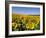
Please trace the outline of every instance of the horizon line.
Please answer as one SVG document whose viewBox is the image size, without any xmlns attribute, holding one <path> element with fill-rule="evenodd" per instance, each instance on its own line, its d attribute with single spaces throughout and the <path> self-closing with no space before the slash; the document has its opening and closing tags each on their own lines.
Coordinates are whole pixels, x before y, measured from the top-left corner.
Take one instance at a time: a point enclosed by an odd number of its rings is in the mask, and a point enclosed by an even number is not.
<svg viewBox="0 0 46 38">
<path fill-rule="evenodd" d="M 36 14 L 19 14 L 19 15 L 36 15 Z M 17 13 L 12 13 L 12 14 L 17 14 Z M 37 14 L 38 15 L 38 14 Z M 40 15 L 39 15 L 40 16 Z"/>
</svg>

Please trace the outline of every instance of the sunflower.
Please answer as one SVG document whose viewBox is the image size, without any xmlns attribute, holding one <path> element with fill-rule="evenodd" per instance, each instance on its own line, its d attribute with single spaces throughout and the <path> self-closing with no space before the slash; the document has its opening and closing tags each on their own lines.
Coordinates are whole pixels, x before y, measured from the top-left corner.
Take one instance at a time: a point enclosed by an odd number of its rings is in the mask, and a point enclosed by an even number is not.
<svg viewBox="0 0 46 38">
<path fill-rule="evenodd" d="M 36 24 L 33 23 L 28 23 L 27 25 L 26 23 L 26 28 L 29 29 L 34 29 L 34 25 Z"/>
</svg>

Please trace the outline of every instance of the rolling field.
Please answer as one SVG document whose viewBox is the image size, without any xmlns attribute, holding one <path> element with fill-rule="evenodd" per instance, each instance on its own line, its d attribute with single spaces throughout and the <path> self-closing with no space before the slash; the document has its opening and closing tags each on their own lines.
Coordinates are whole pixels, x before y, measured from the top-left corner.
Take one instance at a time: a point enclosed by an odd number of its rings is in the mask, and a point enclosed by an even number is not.
<svg viewBox="0 0 46 38">
<path fill-rule="evenodd" d="M 40 15 L 30 15 L 18 14 L 12 14 L 12 31 L 20 31 L 33 30 L 40 30 Z"/>
</svg>

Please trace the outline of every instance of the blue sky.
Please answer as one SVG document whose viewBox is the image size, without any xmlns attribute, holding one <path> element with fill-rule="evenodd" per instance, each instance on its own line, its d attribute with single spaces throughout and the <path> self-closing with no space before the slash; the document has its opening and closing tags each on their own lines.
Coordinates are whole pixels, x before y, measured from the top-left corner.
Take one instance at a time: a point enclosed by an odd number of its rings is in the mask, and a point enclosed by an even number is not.
<svg viewBox="0 0 46 38">
<path fill-rule="evenodd" d="M 30 7 L 12 7 L 12 13 L 21 14 L 25 14 L 36 15 L 40 15 L 40 8 Z"/>
</svg>

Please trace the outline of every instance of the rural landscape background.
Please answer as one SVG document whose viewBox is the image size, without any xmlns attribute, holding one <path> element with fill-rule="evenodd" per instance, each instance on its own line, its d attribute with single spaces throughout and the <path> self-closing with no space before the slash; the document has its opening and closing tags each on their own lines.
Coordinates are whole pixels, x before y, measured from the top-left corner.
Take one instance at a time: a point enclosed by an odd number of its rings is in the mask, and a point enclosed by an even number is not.
<svg viewBox="0 0 46 38">
<path fill-rule="evenodd" d="M 12 7 L 12 31 L 21 31 L 34 30 L 40 30 L 40 8 L 37 8 L 33 7 L 35 8 L 31 7 Z"/>
</svg>

